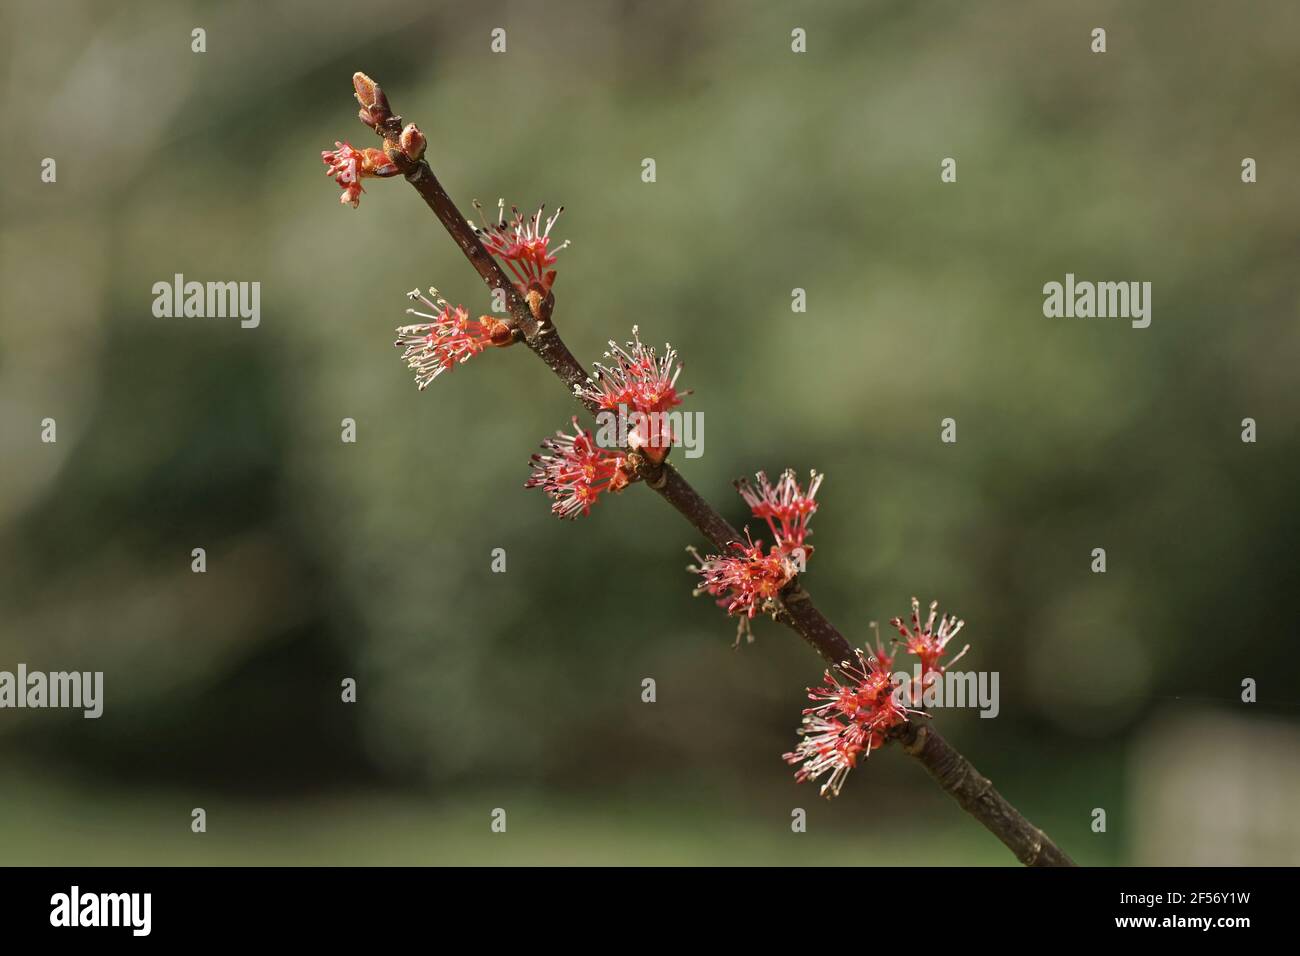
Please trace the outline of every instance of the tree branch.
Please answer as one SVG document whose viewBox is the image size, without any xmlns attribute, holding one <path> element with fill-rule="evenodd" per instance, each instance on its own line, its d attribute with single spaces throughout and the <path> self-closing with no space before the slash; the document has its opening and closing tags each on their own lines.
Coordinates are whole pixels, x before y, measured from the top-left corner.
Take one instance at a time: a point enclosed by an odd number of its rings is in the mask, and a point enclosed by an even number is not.
<svg viewBox="0 0 1300 956">
<path fill-rule="evenodd" d="M 569 351 L 550 321 L 554 297 L 530 305 L 488 251 L 424 160 L 410 160 L 400 145 L 401 118 L 388 112 L 386 99 L 373 127 L 384 141 L 384 152 L 428 205 L 488 287 L 504 293 L 513 328 L 521 339 L 593 414 L 599 410 L 594 402 L 576 393 L 588 382 L 588 371 Z M 1008 847 L 1026 866 L 1074 866 L 1072 859 L 999 794 L 990 781 L 928 724 L 913 720 L 894 734 L 907 753 L 919 760 L 939 785 L 965 809 Z M 657 464 L 634 452 L 629 456 L 644 483 L 673 507 L 721 552 L 741 536 L 667 461 Z M 853 659 L 854 647 L 817 608 L 796 577 L 783 589 L 776 619 L 798 633 L 832 668 Z"/>
</svg>

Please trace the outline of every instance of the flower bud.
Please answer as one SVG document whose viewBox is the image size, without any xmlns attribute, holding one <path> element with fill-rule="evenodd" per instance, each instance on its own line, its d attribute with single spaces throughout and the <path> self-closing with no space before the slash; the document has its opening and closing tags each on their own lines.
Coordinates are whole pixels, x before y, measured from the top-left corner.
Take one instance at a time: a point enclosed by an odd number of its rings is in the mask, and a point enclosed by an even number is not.
<svg viewBox="0 0 1300 956">
<path fill-rule="evenodd" d="M 362 158 L 361 173 L 362 177 L 389 177 L 397 175 L 399 171 L 398 167 L 388 156 L 385 151 L 377 148 L 369 147 L 361 151 Z"/>
<path fill-rule="evenodd" d="M 510 326 L 506 323 L 494 317 L 484 315 L 479 318 L 480 325 L 486 330 L 489 340 L 493 346 L 504 347 L 513 344 L 514 334 Z"/>
<path fill-rule="evenodd" d="M 525 294 L 524 298 L 534 318 L 539 321 L 542 321 L 542 313 L 541 308 L 545 298 L 544 292 L 535 285 L 528 288 Z"/>
<path fill-rule="evenodd" d="M 385 95 L 379 85 L 364 73 L 358 72 L 353 75 L 353 81 L 356 97 L 361 106 L 369 113 L 369 119 L 362 117 L 362 121 L 372 126 L 387 119 L 391 116 L 391 111 Z"/>
<path fill-rule="evenodd" d="M 413 162 L 417 162 L 423 158 L 427 145 L 426 137 L 413 122 L 407 125 L 400 134 L 399 145 L 405 155 Z"/>
</svg>

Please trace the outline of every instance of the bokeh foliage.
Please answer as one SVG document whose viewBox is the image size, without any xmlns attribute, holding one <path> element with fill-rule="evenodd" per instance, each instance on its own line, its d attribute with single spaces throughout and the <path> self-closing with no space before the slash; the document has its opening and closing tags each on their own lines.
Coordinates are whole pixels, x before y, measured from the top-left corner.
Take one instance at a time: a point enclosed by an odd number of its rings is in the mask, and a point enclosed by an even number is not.
<svg viewBox="0 0 1300 956">
<path fill-rule="evenodd" d="M 1293 721 L 1293 624 L 1283 615 L 1294 575 L 1297 398 L 1295 108 L 1300 9 L 1291 3 L 1064 3 L 367 3 L 365 16 L 337 16 L 307 1 L 113 5 L 74 1 L 6 3 L 3 123 L 12 172 L 0 185 L 0 420 L 0 665 L 105 670 L 106 717 L 0 712 L 6 812 L 0 831 L 16 860 L 37 856 L 18 820 L 115 819 L 65 851 L 68 859 L 120 860 L 134 852 L 103 833 L 132 826 L 146 858 L 177 859 L 191 807 L 233 800 L 241 828 L 224 860 L 404 860 L 407 833 L 435 859 L 807 862 L 788 837 L 789 806 L 814 806 L 814 832 L 852 862 L 882 813 L 903 836 L 898 862 L 1010 861 L 899 754 L 874 756 L 829 807 L 779 762 L 821 663 L 786 630 L 759 624 L 757 644 L 732 651 L 730 622 L 690 592 L 685 545 L 703 543 L 643 488 L 601 503 L 588 520 L 562 526 L 523 484 L 529 452 L 577 408 L 523 348 L 484 355 L 418 394 L 390 344 L 411 287 L 432 285 L 475 310 L 489 306 L 476 276 L 402 182 L 371 184 L 357 212 L 339 206 L 317 156 L 337 138 L 369 145 L 349 95 L 352 70 L 368 70 L 430 138 L 429 160 L 457 201 L 566 204 L 555 321 L 584 360 L 638 324 L 645 340 L 677 345 L 705 422 L 705 455 L 682 469 L 736 523 L 744 518 L 729 481 L 758 468 L 826 471 L 807 587 L 851 637 L 932 595 L 968 619 L 969 666 L 1001 672 L 1002 715 L 942 714 L 941 727 L 1017 804 L 1083 861 L 1124 861 L 1127 756 L 1147 717 L 1165 707 L 1234 706 L 1243 675 L 1261 680 L 1260 719 Z M 1064 276 L 1153 282 L 1153 325 L 1044 319 L 1041 286 Z M 151 285 L 173 276 L 262 282 L 262 324 L 152 317 Z M 513 851 L 463 843 L 498 804 L 550 825 Z M 283 840 L 283 800 L 319 808 L 320 826 Z M 1093 806 L 1115 807 L 1107 838 L 1087 830 Z M 359 679 L 358 704 L 338 703 L 341 677 Z M 1109 28 L 1109 53 L 1088 52 L 1094 25 Z M 37 181 L 43 156 L 58 158 L 57 185 Z M 1239 182 L 1241 157 L 1259 160 L 1260 182 Z M 939 419 L 958 420 L 957 445 L 938 442 Z M 942 157 L 958 159 L 958 184 L 939 184 Z M 808 30 L 809 53 L 789 52 L 790 27 Z M 488 52 L 493 26 L 508 29 L 508 54 Z M 37 442 L 44 416 L 58 420 L 58 444 Z M 1089 573 L 1089 551 L 1107 548 L 1108 574 Z M 659 703 L 639 703 L 642 677 L 658 680 Z M 208 549 L 209 573 L 189 573 L 194 546 Z M 1238 440 L 1244 416 L 1259 420 L 1258 444 Z M 507 549 L 508 573 L 488 573 L 493 547 Z M 339 442 L 341 418 L 358 421 L 358 444 Z M 207 28 L 208 53 L 190 53 L 192 27 Z M 807 289 L 808 313 L 790 312 L 792 288 Z M 642 158 L 656 158 L 658 182 L 640 182 Z M 736 832 L 698 840 L 716 817 Z"/>
</svg>

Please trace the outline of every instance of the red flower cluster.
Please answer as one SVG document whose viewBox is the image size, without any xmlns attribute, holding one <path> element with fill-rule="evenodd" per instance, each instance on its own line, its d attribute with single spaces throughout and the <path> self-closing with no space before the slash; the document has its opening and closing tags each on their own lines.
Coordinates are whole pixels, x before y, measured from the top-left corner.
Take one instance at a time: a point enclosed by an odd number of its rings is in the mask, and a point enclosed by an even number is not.
<svg viewBox="0 0 1300 956">
<path fill-rule="evenodd" d="M 550 232 L 564 209 L 563 205 L 543 223 L 544 203 L 530 218 L 526 218 L 516 207 L 512 207 L 513 217 L 507 221 L 504 211 L 504 200 L 499 200 L 497 223 L 475 229 L 479 238 L 490 253 L 500 259 L 516 280 L 516 286 L 521 294 L 527 296 L 530 291 L 538 291 L 543 295 L 549 292 L 557 274 L 551 267 L 557 262 L 555 255 L 569 244 L 567 240 L 554 248 L 550 248 Z M 482 207 L 475 201 L 474 206 L 483 215 Z"/>
<path fill-rule="evenodd" d="M 736 487 L 755 517 L 765 519 L 776 542 L 783 552 L 793 555 L 802 554 L 805 558 L 811 554 L 813 548 L 805 545 L 805 538 L 811 534 L 807 524 L 817 509 L 815 497 L 824 476 L 816 472 L 811 472 L 809 488 L 806 494 L 801 490 L 793 469 L 787 469 L 774 486 L 763 472 L 756 475 L 757 489 L 745 479 L 736 482 Z"/>
<path fill-rule="evenodd" d="M 321 156 L 327 172 L 342 189 L 341 203 L 357 208 L 362 191 L 361 178 L 385 178 L 398 175 L 401 171 L 383 150 L 375 148 L 356 149 L 347 142 L 336 142 L 336 149 L 322 151 Z M 392 114 L 386 97 L 379 85 L 363 73 L 358 72 L 352 77 L 355 95 L 360 105 L 359 119 L 382 136 L 391 149 L 391 133 L 386 134 L 386 127 L 396 119 Z M 396 146 L 410 162 L 418 162 L 425 153 L 427 142 L 422 132 L 413 124 L 408 124 L 397 138 Z"/>
<path fill-rule="evenodd" d="M 681 370 L 676 350 L 666 344 L 663 357 L 656 357 L 654 349 L 639 342 L 639 327 L 633 326 L 633 341 L 621 347 L 611 340 L 605 357 L 611 364 L 595 363 L 596 375 L 581 395 L 609 411 L 624 407 L 646 413 L 666 411 L 678 405 L 689 390 L 677 392 L 676 382 Z"/>
<path fill-rule="evenodd" d="M 544 441 L 541 447 L 550 454 L 530 456 L 534 474 L 525 482 L 525 487 L 540 487 L 553 499 L 552 512 L 561 518 L 575 519 L 590 512 L 591 507 L 604 491 L 618 492 L 628 485 L 631 476 L 623 455 L 598 448 L 589 431 L 581 429 L 575 416 L 572 420 L 574 435 L 558 432 L 556 437 Z"/>
<path fill-rule="evenodd" d="M 808 521 L 817 508 L 814 498 L 824 476 L 812 471 L 808 491 L 804 492 L 792 470 L 787 470 L 774 487 L 764 473 L 757 473 L 758 490 L 745 481 L 737 481 L 736 486 L 754 516 L 766 520 L 776 540 L 765 553 L 761 541 L 754 541 L 746 528 L 747 544 L 731 542 L 735 555 L 701 555 L 693 548 L 689 549 L 698 563 L 687 568 L 704 579 L 694 594 L 707 593 L 719 598 L 718 603 L 729 615 L 739 617 L 736 644 L 744 637 L 753 642 L 749 621 L 759 613 L 776 614 L 780 608 L 779 593 L 800 572 L 806 569 L 806 560 L 812 549 L 803 543 L 809 534 Z"/>
<path fill-rule="evenodd" d="M 696 596 L 707 593 L 718 598 L 717 604 L 730 615 L 739 618 L 735 643 L 739 645 L 743 637 L 752 643 L 753 637 L 749 622 L 758 612 L 776 614 L 779 607 L 780 590 L 795 576 L 796 570 L 790 560 L 775 546 L 765 554 L 761 542 L 754 542 L 746 529 L 747 543 L 731 542 L 730 546 L 737 553 L 728 556 L 712 555 L 702 557 L 694 547 L 688 548 L 698 564 L 689 566 L 688 570 L 701 576 L 703 583 L 693 592 Z"/>
<path fill-rule="evenodd" d="M 824 796 L 837 796 L 848 773 L 860 759 L 887 743 L 890 731 L 907 721 L 909 713 L 922 713 L 904 706 L 908 696 L 902 680 L 896 681 L 890 672 L 895 658 L 883 649 L 877 632 L 875 652 L 855 650 L 856 662 L 846 662 L 826 671 L 822 686 L 808 689 L 809 699 L 819 703 L 805 710 L 799 734 L 803 738 L 795 750 L 782 756 L 789 765 L 802 764 L 795 775 L 797 783 L 814 780 L 830 771 L 830 776 L 819 792 Z M 937 602 L 932 602 L 930 619 L 923 630 L 919 621 L 919 601 L 912 599 L 914 628 L 910 634 L 896 617 L 892 622 L 905 635 L 907 651 L 921 657 L 924 683 L 928 675 L 944 673 L 945 665 L 938 664 L 948 642 L 964 623 L 945 615 L 938 631 L 933 630 Z M 956 662 L 968 647 L 947 663 Z"/>
<path fill-rule="evenodd" d="M 634 427 L 629 429 L 628 443 L 631 448 L 644 451 L 654 462 L 662 461 L 674 441 L 670 420 L 664 413 L 679 405 L 690 390 L 677 390 L 676 383 L 681 370 L 676 350 L 666 344 L 663 356 L 657 357 L 653 348 L 645 346 L 639 339 L 639 327 L 633 326 L 633 341 L 621 346 L 611 340 L 605 358 L 608 364 L 596 363 L 594 376 L 585 388 L 578 390 L 578 396 L 604 410 L 617 412 L 623 422 L 635 417 Z"/>
<path fill-rule="evenodd" d="M 855 662 L 843 662 L 835 670 L 827 669 L 822 687 L 808 688 L 809 699 L 819 703 L 805 709 L 800 734 L 803 738 L 795 751 L 782 755 L 788 764 L 802 764 L 795 776 L 797 782 L 815 780 L 829 771 L 830 776 L 820 789 L 822 796 L 837 796 L 848 773 L 862 757 L 883 746 L 891 729 L 906 721 L 909 711 L 898 701 L 888 658 L 881 659 L 857 649 Z"/>
<path fill-rule="evenodd" d="M 574 418 L 575 435 L 546 440 L 542 447 L 551 454 L 533 456 L 534 473 L 525 487 L 541 487 L 556 500 L 551 510 L 562 517 L 575 518 L 588 513 L 591 505 L 603 491 L 620 491 L 636 478 L 635 466 L 628 460 L 626 450 L 639 450 L 655 461 L 662 461 L 671 445 L 672 432 L 663 413 L 682 402 L 674 383 L 680 370 L 675 351 L 668 347 L 662 359 L 641 343 L 634 326 L 634 340 L 624 348 L 610 342 L 612 365 L 596 364 L 596 374 L 585 387 L 575 387 L 577 396 L 605 410 L 619 410 L 619 423 L 626 425 L 631 412 L 638 415 L 633 427 L 619 433 L 616 440 L 614 428 L 602 425 L 600 447 L 590 432 L 580 430 Z"/>
<path fill-rule="evenodd" d="M 920 622 L 918 598 L 912 597 L 912 628 L 907 628 L 901 618 L 895 617 L 890 622 L 901 634 L 907 651 L 921 659 L 923 684 L 932 675 L 942 675 L 948 666 L 960 659 L 969 648 L 968 644 L 946 665 L 940 665 L 939 660 L 946 652 L 947 645 L 960 631 L 964 625 L 964 621 L 946 614 L 941 618 L 937 631 L 934 626 L 937 613 L 938 601 L 932 601 L 929 607 L 929 616 L 923 628 Z"/>
<path fill-rule="evenodd" d="M 321 156 L 326 168 L 326 174 L 334 179 L 342 190 L 340 202 L 356 208 L 359 204 L 362 191 L 361 178 L 394 176 L 400 171 L 382 150 L 374 148 L 359 150 L 344 142 L 336 142 L 336 150 L 322 150 Z"/>
<path fill-rule="evenodd" d="M 408 308 L 407 313 L 430 320 L 426 323 L 399 327 L 396 331 L 399 337 L 393 345 L 404 348 L 402 358 L 416 374 L 417 387 L 422 390 L 441 374 L 491 346 L 505 346 L 512 343 L 514 334 L 506 323 L 487 315 L 472 320 L 464 307 L 451 305 L 438 296 L 436 288 L 429 291 L 435 299 L 426 298 L 418 289 L 407 293 L 409 297 L 422 303 L 432 314 Z"/>
</svg>

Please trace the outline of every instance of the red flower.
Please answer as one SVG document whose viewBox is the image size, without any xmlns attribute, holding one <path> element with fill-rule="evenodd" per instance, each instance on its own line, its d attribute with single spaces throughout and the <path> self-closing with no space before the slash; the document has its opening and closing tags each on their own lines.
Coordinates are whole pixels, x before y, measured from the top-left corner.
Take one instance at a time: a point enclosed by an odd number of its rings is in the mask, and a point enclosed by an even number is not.
<svg viewBox="0 0 1300 956">
<path fill-rule="evenodd" d="M 342 189 L 341 203 L 357 207 L 363 190 L 360 183 L 361 178 L 394 176 L 400 171 L 381 149 L 369 148 L 358 150 L 347 143 L 336 142 L 336 150 L 322 150 L 321 157 L 326 167 L 326 174 L 332 177 Z"/>
<path fill-rule="evenodd" d="M 636 411 L 636 426 L 629 435 L 628 442 L 633 449 L 644 449 L 654 461 L 662 461 L 674 440 L 671 422 L 664 413 L 679 405 L 689 390 L 677 391 L 676 382 L 681 370 L 676 351 L 666 343 L 664 354 L 657 358 L 654 349 L 639 342 L 639 327 L 633 326 L 633 340 L 624 347 L 611 340 L 605 357 L 609 364 L 595 363 L 595 374 L 586 387 L 578 391 L 579 397 L 596 404 L 603 410 L 617 411 L 621 419 L 627 419 Z"/>
<path fill-rule="evenodd" d="M 829 771 L 831 775 L 819 792 L 824 796 L 835 796 L 839 794 L 848 772 L 855 767 L 859 756 L 869 753 L 872 746 L 869 734 L 856 724 L 809 715 L 805 717 L 799 732 L 802 739 L 795 751 L 782 755 L 788 764 L 803 764 L 795 774 L 795 780 L 799 783 L 815 780 Z"/>
<path fill-rule="evenodd" d="M 893 677 L 886 662 L 857 648 L 854 662 L 843 662 L 833 670 L 829 669 L 825 672 L 823 685 L 808 690 L 809 699 L 823 702 L 803 712 L 824 716 L 837 716 L 856 722 L 873 731 L 886 731 L 905 721 L 907 712 L 895 698 Z"/>
<path fill-rule="evenodd" d="M 574 435 L 557 432 L 557 436 L 543 441 L 542 446 L 549 454 L 531 456 L 531 463 L 534 471 L 524 487 L 540 487 L 553 499 L 552 512 L 561 518 L 575 519 L 580 515 L 585 515 L 603 492 L 619 492 L 631 481 L 623 455 L 598 448 L 590 432 L 581 429 L 575 416 L 572 420 Z"/>
<path fill-rule="evenodd" d="M 939 660 L 946 652 L 948 643 L 958 634 L 964 625 L 964 621 L 945 614 L 940 621 L 937 632 L 934 627 L 937 611 L 937 601 L 932 601 L 929 607 L 929 616 L 923 629 L 920 622 L 918 598 L 912 597 L 912 628 L 908 629 L 900 618 L 893 618 L 890 623 L 897 628 L 904 640 L 906 651 L 919 657 L 922 668 L 922 682 L 932 674 L 943 674 L 946 668 L 962 657 L 969 648 L 968 644 L 946 665 L 940 665 Z"/>
<path fill-rule="evenodd" d="M 811 547 L 805 545 L 809 518 L 817 509 L 814 497 L 824 476 L 812 471 L 808 493 L 804 494 L 791 469 L 786 471 L 774 487 L 763 472 L 757 475 L 757 490 L 745 480 L 737 481 L 735 485 L 755 516 L 765 519 L 777 540 L 765 554 L 761 542 L 754 543 L 746 527 L 747 544 L 730 543 L 737 553 L 729 556 L 710 555 L 703 558 L 691 547 L 698 563 L 688 568 L 705 579 L 695 594 L 708 593 L 721 598 L 717 603 L 733 616 L 741 617 L 737 635 L 737 645 L 742 636 L 753 639 L 748 623 L 758 612 L 776 614 L 780 608 L 780 593 L 804 568 Z M 605 406 L 633 393 L 633 385 L 598 365 L 606 391 L 585 393 Z M 623 359 L 616 368 L 638 364 L 637 356 L 645 352 L 638 339 L 632 352 L 616 351 Z M 675 383 L 676 372 L 668 379 L 666 368 L 655 363 L 651 352 L 649 365 L 656 368 L 655 379 Z M 639 361 L 640 368 L 648 368 L 644 356 Z M 680 402 L 672 390 L 672 404 Z M 676 356 L 670 350 L 665 359 Z"/>
<path fill-rule="evenodd" d="M 874 621 L 869 624 L 875 635 L 875 651 L 871 654 L 879 663 L 880 667 L 887 671 L 892 670 L 894 660 L 896 655 L 887 652 L 882 645 L 879 625 Z"/>
<path fill-rule="evenodd" d="M 777 546 L 765 554 L 761 542 L 754 542 L 746 529 L 747 543 L 730 542 L 736 553 L 728 556 L 710 555 L 703 557 L 693 548 L 689 549 L 698 563 L 687 569 L 702 576 L 702 584 L 694 591 L 695 595 L 707 593 L 718 598 L 717 604 L 725 609 L 728 614 L 739 618 L 736 641 L 737 646 L 742 637 L 754 640 L 748 622 L 758 613 L 776 614 L 780 607 L 779 596 L 782 589 L 795 576 L 796 568 Z"/>
<path fill-rule="evenodd" d="M 395 346 L 404 348 L 402 358 L 416 374 L 417 387 L 422 390 L 441 374 L 491 346 L 506 346 L 513 342 L 512 330 L 502 321 L 485 315 L 473 321 L 462 306 L 453 307 L 442 298 L 430 300 L 417 289 L 407 295 L 422 302 L 433 314 L 407 309 L 408 314 L 431 320 L 427 323 L 399 327 Z M 432 288 L 429 293 L 436 297 L 438 292 Z"/>
<path fill-rule="evenodd" d="M 639 339 L 639 327 L 633 326 L 633 340 L 624 347 L 611 340 L 605 357 L 611 364 L 595 363 L 596 373 L 582 393 L 583 397 L 598 404 L 602 409 L 615 410 L 621 407 L 638 411 L 644 414 L 667 411 L 681 404 L 682 397 L 690 391 L 677 392 L 676 382 L 681 370 L 676 350 L 666 344 L 663 356 L 657 357 L 653 348 L 645 346 Z"/>
<path fill-rule="evenodd" d="M 556 261 L 555 254 L 570 244 L 566 241 L 553 248 L 549 247 L 551 230 L 563 211 L 563 205 L 543 223 L 544 204 L 527 220 L 516 207 L 512 207 L 513 219 L 505 219 L 503 200 L 499 200 L 498 220 L 495 224 L 476 228 L 476 232 L 489 252 L 500 259 L 513 275 L 519 292 L 527 297 L 530 290 L 539 290 L 543 295 L 549 292 L 557 274 L 550 268 Z M 475 201 L 475 208 L 483 215 L 483 208 Z"/>
<path fill-rule="evenodd" d="M 803 711 L 803 722 L 799 733 L 803 738 L 795 751 L 782 755 L 787 763 L 803 765 L 796 774 L 796 782 L 814 780 L 829 770 L 832 775 L 819 791 L 824 796 L 838 795 L 848 771 L 856 765 L 857 759 L 884 745 L 890 730 L 907 721 L 910 711 L 899 701 L 889 662 L 855 649 L 855 660 L 827 670 L 821 686 L 808 689 L 809 699 L 817 703 Z"/>
<path fill-rule="evenodd" d="M 778 545 L 786 554 L 802 553 L 806 557 L 811 554 L 812 548 L 804 543 L 809 534 L 808 522 L 817 509 L 815 497 L 824 476 L 814 471 L 810 472 L 810 483 L 806 494 L 801 488 L 792 469 L 787 469 L 773 486 L 764 472 L 756 473 L 757 489 L 745 479 L 736 482 L 736 487 L 755 517 L 765 519 Z"/>
</svg>

